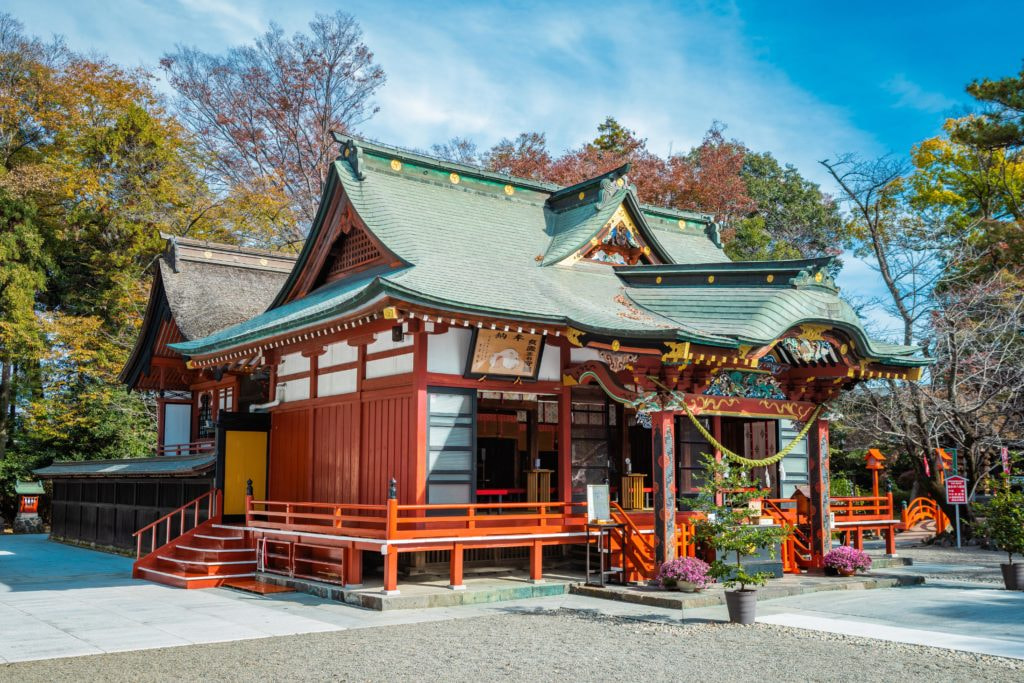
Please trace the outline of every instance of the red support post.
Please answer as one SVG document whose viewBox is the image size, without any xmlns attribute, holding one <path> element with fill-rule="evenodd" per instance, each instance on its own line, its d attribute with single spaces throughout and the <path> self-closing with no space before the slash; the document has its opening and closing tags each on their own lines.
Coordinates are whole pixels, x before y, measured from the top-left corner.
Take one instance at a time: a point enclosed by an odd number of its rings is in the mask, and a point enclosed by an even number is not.
<svg viewBox="0 0 1024 683">
<path fill-rule="evenodd" d="M 450 555 L 450 581 L 449 588 L 453 590 L 464 590 L 465 586 L 463 582 L 463 544 L 459 543 L 454 543 Z"/>
<path fill-rule="evenodd" d="M 540 540 L 535 540 L 530 550 L 530 579 L 532 583 L 539 583 L 543 581 L 542 570 L 543 546 Z"/>
<path fill-rule="evenodd" d="M 388 545 L 384 555 L 384 590 L 385 594 L 393 595 L 398 593 L 397 584 L 398 550 L 394 545 Z"/>
<path fill-rule="evenodd" d="M 572 417 L 571 400 L 571 386 L 562 386 L 562 392 L 558 398 L 558 463 L 557 468 L 559 501 L 572 502 L 572 492 L 571 488 L 572 476 L 571 443 L 571 421 Z M 570 363 L 570 349 L 564 345 L 561 349 L 561 365 L 563 369 L 568 367 Z"/>
<path fill-rule="evenodd" d="M 659 411 L 651 413 L 652 423 L 653 493 L 654 503 L 655 559 L 658 566 L 675 558 L 676 554 L 675 534 L 676 512 L 675 448 L 674 415 L 673 411 Z"/>
<path fill-rule="evenodd" d="M 346 587 L 354 587 L 362 585 L 362 552 L 353 546 L 350 546 L 344 549 L 344 579 Z"/>
<path fill-rule="evenodd" d="M 812 558 L 811 567 L 821 569 L 824 565 L 824 556 L 831 548 L 831 535 L 832 531 L 830 518 L 829 489 L 830 476 L 829 467 L 829 429 L 827 420 L 819 419 L 809 432 L 809 458 L 808 465 L 811 494 L 810 499 L 810 534 L 809 541 Z"/>
</svg>

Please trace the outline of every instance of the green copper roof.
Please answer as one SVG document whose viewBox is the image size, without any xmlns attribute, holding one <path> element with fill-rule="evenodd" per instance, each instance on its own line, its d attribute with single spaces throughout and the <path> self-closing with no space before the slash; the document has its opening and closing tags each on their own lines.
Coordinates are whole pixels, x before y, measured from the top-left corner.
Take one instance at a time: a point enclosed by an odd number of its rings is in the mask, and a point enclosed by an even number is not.
<svg viewBox="0 0 1024 683">
<path fill-rule="evenodd" d="M 183 476 L 201 473 L 211 469 L 215 465 L 216 456 L 212 454 L 202 455 L 170 456 L 160 456 L 145 458 L 110 460 L 78 461 L 58 461 L 46 467 L 34 470 L 34 474 L 44 478 L 87 477 Z"/>
<path fill-rule="evenodd" d="M 401 266 L 362 274 L 324 286 L 289 304 L 280 303 L 305 265 L 323 227 L 326 210 L 317 219 L 294 271 L 269 312 L 201 339 L 172 345 L 186 356 L 207 355 L 336 318 L 382 295 L 447 311 L 577 327 L 592 334 L 624 339 L 686 340 L 727 347 L 770 342 L 797 323 L 812 321 L 840 325 L 868 349 L 868 340 L 855 314 L 828 282 L 809 279 L 827 260 L 749 264 L 729 263 L 718 239 L 717 228 L 707 215 L 641 206 L 628 182 L 614 184 L 626 167 L 579 185 L 575 194 L 544 183 L 507 177 L 371 143 L 345 139 L 342 157 L 333 165 L 324 198 L 341 190 L 372 234 L 401 261 Z M 587 245 L 624 203 L 645 241 L 668 265 L 619 268 L 568 258 Z M 914 348 L 869 346 L 887 358 L 908 360 Z M 709 273 L 722 273 L 732 284 L 698 286 Z M 775 267 L 780 278 L 771 284 L 757 280 Z"/>
<path fill-rule="evenodd" d="M 15 486 L 15 493 L 18 495 L 41 495 L 45 493 L 44 487 L 40 482 L 34 481 L 16 481 Z"/>
</svg>

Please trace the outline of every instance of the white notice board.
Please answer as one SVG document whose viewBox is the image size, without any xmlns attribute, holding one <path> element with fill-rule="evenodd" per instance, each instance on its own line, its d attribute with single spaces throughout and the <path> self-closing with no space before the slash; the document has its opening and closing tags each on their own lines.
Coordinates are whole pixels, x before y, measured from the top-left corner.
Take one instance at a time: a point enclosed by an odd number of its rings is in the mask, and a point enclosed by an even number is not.
<svg viewBox="0 0 1024 683">
<path fill-rule="evenodd" d="M 607 521 L 611 519 L 609 486 L 605 484 L 599 485 L 587 485 L 587 504 L 588 522 Z"/>
</svg>

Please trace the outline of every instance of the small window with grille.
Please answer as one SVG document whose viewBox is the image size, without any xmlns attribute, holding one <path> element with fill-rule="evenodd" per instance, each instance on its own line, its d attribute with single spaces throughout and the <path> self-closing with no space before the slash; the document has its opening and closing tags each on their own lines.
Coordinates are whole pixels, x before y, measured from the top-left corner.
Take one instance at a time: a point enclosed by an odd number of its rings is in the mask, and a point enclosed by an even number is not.
<svg viewBox="0 0 1024 683">
<path fill-rule="evenodd" d="M 205 393 L 200 396 L 198 435 L 200 439 L 212 438 L 214 435 L 214 426 L 212 416 L 211 398 L 209 393 Z"/>
</svg>

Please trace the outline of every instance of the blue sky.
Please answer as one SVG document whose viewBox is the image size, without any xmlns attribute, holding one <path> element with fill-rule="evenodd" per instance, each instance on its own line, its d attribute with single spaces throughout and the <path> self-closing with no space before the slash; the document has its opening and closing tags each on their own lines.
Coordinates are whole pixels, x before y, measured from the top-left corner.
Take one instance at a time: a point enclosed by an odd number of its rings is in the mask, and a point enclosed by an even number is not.
<svg viewBox="0 0 1024 683">
<path fill-rule="evenodd" d="M 313 14 L 343 9 L 356 16 L 389 81 L 378 97 L 381 111 L 362 131 L 385 142 L 421 148 L 459 134 L 473 138 L 483 147 L 526 130 L 543 130 L 556 153 L 591 138 L 597 122 L 610 113 L 645 137 L 658 154 L 691 147 L 715 119 L 728 125 L 727 134 L 794 165 L 828 191 L 832 189 L 817 161 L 849 151 L 867 156 L 907 153 L 913 143 L 938 133 L 943 120 L 970 105 L 963 86 L 974 77 L 1016 74 L 1024 56 L 1018 28 L 1024 24 L 1024 3 L 906 1 L 882 3 L 760 2 L 433 2 L 290 0 L 126 0 L 61 2 L 42 0 L 6 0 L 3 5 L 37 35 L 62 34 L 73 48 L 104 53 L 119 63 L 151 67 L 178 42 L 213 51 L 252 39 L 273 20 L 290 32 L 304 29 Z M 850 262 L 839 281 L 850 294 L 871 295 L 877 280 L 863 264 Z"/>
</svg>

